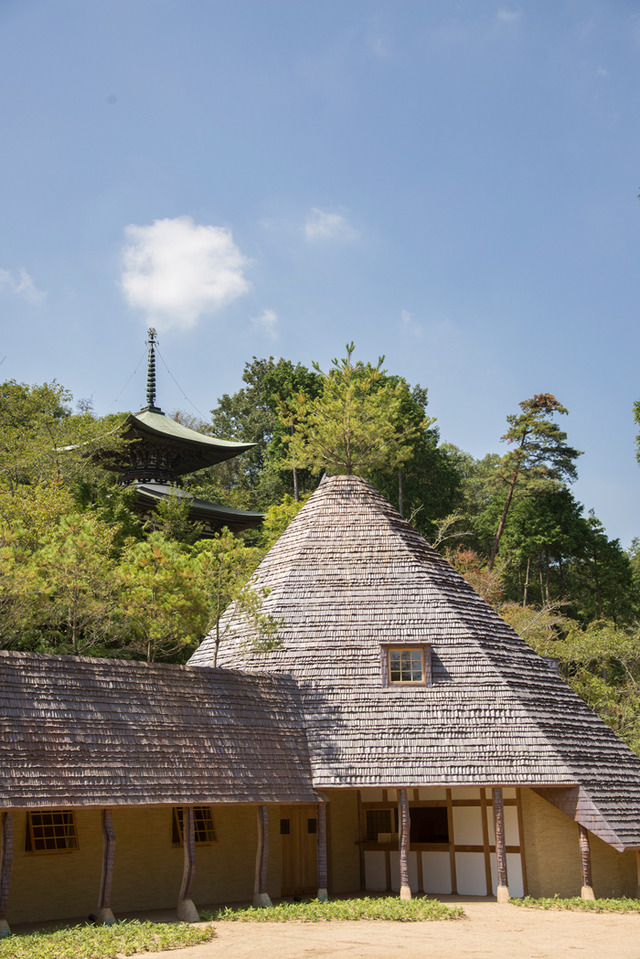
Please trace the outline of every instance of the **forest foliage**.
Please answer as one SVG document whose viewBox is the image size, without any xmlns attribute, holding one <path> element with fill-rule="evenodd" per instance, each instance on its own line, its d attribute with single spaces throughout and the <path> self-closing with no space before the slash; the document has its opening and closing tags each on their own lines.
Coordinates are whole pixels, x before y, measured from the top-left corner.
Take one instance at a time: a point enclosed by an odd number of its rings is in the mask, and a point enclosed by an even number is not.
<svg viewBox="0 0 640 959">
<path fill-rule="evenodd" d="M 521 402 L 519 411 L 506 411 L 505 449 L 477 459 L 441 439 L 436 420 L 428 412 L 428 391 L 384 370 L 382 358 L 376 365 L 355 360 L 353 343 L 343 359 L 336 359 L 327 373 L 282 359 L 253 357 L 245 366 L 240 390 L 221 396 L 206 423 L 179 411 L 173 415 L 188 426 L 218 437 L 257 444 L 247 454 L 184 478 L 184 488 L 194 496 L 267 514 L 261 528 L 236 537 L 225 530 L 213 539 L 202 539 L 189 518 L 185 497 L 169 497 L 146 524 L 133 507 L 134 491 L 120 486 L 93 451 L 108 450 L 111 461 L 123 452 L 122 417 L 99 418 L 84 404 L 74 410 L 70 393 L 57 383 L 28 386 L 10 381 L 0 384 L 0 648 L 184 662 L 209 630 L 223 643 L 219 618 L 233 599 L 254 624 L 257 648 L 266 653 L 278 643 L 278 624 L 262 613 L 262 597 L 246 587 L 251 574 L 319 482 L 323 472 L 355 472 L 367 478 L 540 654 L 557 659 L 563 677 L 635 750 L 640 752 L 640 539 L 627 552 L 571 493 L 579 456 L 558 421 L 568 412 L 552 394 L 541 393 Z"/>
</svg>

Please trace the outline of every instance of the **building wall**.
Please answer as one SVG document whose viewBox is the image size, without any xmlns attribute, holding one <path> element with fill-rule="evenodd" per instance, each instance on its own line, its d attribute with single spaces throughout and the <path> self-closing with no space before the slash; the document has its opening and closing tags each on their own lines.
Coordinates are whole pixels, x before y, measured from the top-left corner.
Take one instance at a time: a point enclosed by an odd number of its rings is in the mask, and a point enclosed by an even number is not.
<svg viewBox="0 0 640 959">
<path fill-rule="evenodd" d="M 580 895 L 581 880 L 578 826 L 573 820 L 531 790 L 522 789 L 522 797 L 524 838 L 529 894 L 535 897 L 557 895 L 567 897 Z M 620 853 L 594 835 L 590 834 L 593 886 L 596 897 L 636 895 L 636 876 L 635 853 L 630 850 Z"/>
<path fill-rule="evenodd" d="M 327 816 L 327 844 L 329 895 L 342 895 L 360 890 L 361 886 L 360 875 L 360 868 L 358 810 L 358 790 L 336 790 L 323 790 L 329 801 Z"/>
<path fill-rule="evenodd" d="M 14 812 L 14 862 L 8 912 L 9 923 L 28 922 L 57 918 L 87 917 L 97 911 L 102 862 L 101 809 L 75 809 L 78 848 L 64 852 L 32 854 L 25 853 L 26 811 Z M 116 840 L 111 906 L 115 914 L 132 910 L 172 908 L 176 905 L 183 872 L 183 848 L 172 844 L 172 806 L 150 806 L 113 809 L 113 824 Z M 196 846 L 196 870 L 192 897 L 197 906 L 252 900 L 257 840 L 256 807 L 212 805 L 212 811 L 217 840 L 214 844 Z M 270 807 L 269 812 L 270 850 L 268 880 L 269 891 L 273 898 L 280 894 L 279 807 Z"/>
</svg>

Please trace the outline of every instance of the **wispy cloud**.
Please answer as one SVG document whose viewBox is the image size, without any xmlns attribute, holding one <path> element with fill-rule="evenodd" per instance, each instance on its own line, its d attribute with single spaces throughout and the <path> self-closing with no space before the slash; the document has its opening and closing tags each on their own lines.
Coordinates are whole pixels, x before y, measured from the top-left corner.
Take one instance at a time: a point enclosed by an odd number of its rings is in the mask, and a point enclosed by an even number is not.
<svg viewBox="0 0 640 959">
<path fill-rule="evenodd" d="M 266 309 L 259 315 L 250 317 L 254 329 L 273 341 L 277 338 L 278 332 L 277 328 L 278 318 L 276 312 L 271 309 Z"/>
<path fill-rule="evenodd" d="M 496 14 L 496 18 L 499 22 L 506 23 L 512 23 L 521 19 L 523 11 L 503 8 L 500 8 Z"/>
<path fill-rule="evenodd" d="M 401 317 L 402 327 L 405 332 L 415 337 L 420 337 L 422 334 L 422 327 L 415 320 L 414 316 L 415 315 L 404 309 L 401 312 Z"/>
<path fill-rule="evenodd" d="M 234 243 L 231 232 L 227 228 L 197 224 L 188 216 L 153 221 L 151 225 L 142 226 L 131 224 L 125 228 L 126 244 L 123 254 L 122 290 L 129 305 L 144 312 L 145 320 L 162 329 L 190 329 L 204 316 L 214 314 L 248 291 L 249 285 L 243 272 L 248 262 Z"/>
<path fill-rule="evenodd" d="M 47 295 L 46 291 L 42 291 L 37 288 L 32 278 L 24 267 L 20 269 L 17 277 L 8 270 L 0 269 L 0 290 L 20 297 L 34 305 L 43 302 Z"/>
<path fill-rule="evenodd" d="M 357 238 L 358 232 L 350 224 L 345 216 L 341 213 L 325 211 L 314 207 L 306 218 L 304 230 L 307 241 L 311 242 L 324 241 L 351 241 Z"/>
</svg>

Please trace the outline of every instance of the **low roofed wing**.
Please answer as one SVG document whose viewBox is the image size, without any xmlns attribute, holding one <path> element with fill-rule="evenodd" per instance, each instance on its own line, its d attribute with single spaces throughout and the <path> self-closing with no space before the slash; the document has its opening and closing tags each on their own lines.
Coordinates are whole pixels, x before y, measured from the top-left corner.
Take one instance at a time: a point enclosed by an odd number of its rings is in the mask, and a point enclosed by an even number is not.
<svg viewBox="0 0 640 959">
<path fill-rule="evenodd" d="M 615 846 L 640 845 L 640 761 L 561 679 L 368 483 L 356 476 L 335 476 L 324 481 L 259 567 L 252 584 L 269 590 L 263 609 L 284 623 L 278 630 L 283 644 L 266 658 L 247 651 L 248 626 L 232 607 L 225 616 L 233 634 L 221 647 L 218 662 L 226 666 L 261 669 L 291 674 L 300 684 L 315 786 L 527 785 L 568 790 L 580 787 L 584 799 L 579 813 L 590 811 L 589 828 Z M 396 646 L 423 648 L 431 659 L 432 682 L 422 686 L 394 686 L 385 682 L 385 651 Z M 209 636 L 191 659 L 193 666 L 211 662 L 213 638 Z"/>
<path fill-rule="evenodd" d="M 4 772 L 0 806 L 9 807 L 154 804 L 169 803 L 315 802 L 297 688 L 287 677 L 247 676 L 224 669 L 194 670 L 188 667 L 0 651 L 0 764 Z"/>
</svg>

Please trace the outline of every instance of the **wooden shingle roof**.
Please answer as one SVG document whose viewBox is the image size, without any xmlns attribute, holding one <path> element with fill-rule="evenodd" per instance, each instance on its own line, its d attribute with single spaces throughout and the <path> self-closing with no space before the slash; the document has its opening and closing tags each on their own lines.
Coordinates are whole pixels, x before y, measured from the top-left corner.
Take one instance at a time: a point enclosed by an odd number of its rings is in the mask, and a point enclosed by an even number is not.
<svg viewBox="0 0 640 959">
<path fill-rule="evenodd" d="M 224 669 L 195 670 L 190 667 L 0 651 L 0 807 L 31 807 L 229 802 L 313 802 L 317 800 L 312 786 L 297 687 L 286 677 L 247 675 Z"/>
<path fill-rule="evenodd" d="M 335 476 L 324 481 L 256 571 L 254 585 L 269 588 L 264 609 L 281 620 L 282 647 L 264 656 L 247 651 L 248 627 L 231 607 L 223 624 L 232 627 L 217 660 L 224 666 L 290 674 L 300 685 L 315 788 L 358 786 L 532 785 L 560 806 L 569 804 L 579 821 L 617 848 L 640 845 L 640 761 L 561 679 L 366 481 L 352 476 Z M 434 676 L 432 685 L 393 687 L 383 685 L 381 663 L 385 645 L 429 644 Z M 204 666 L 212 662 L 213 637 L 208 637 L 191 659 L 191 665 Z"/>
</svg>

